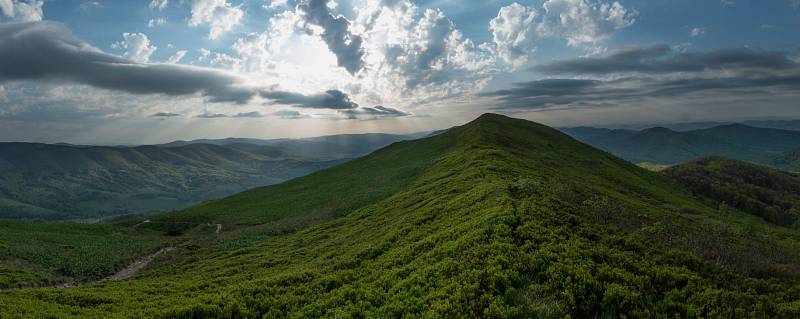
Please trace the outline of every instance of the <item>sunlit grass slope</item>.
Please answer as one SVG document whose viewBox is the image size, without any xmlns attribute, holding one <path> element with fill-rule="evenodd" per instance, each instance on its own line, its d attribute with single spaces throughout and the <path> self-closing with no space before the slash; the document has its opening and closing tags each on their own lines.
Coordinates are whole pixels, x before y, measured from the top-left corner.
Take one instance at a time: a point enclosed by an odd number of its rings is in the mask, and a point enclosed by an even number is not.
<svg viewBox="0 0 800 319">
<path fill-rule="evenodd" d="M 257 190 L 178 213 L 177 218 L 245 224 L 267 223 L 286 218 L 304 219 L 319 216 L 342 216 L 290 234 L 267 237 L 243 246 L 222 244 L 210 256 L 157 269 L 130 280 L 55 291 L 33 289 L 0 294 L 0 317 L 33 317 L 53 316 L 90 318 L 129 317 L 202 318 L 485 318 L 712 317 L 797 317 L 800 313 L 800 290 L 796 274 L 800 237 L 794 230 L 770 226 L 754 216 L 733 209 L 721 214 L 716 207 L 696 198 L 663 175 L 645 170 L 578 142 L 550 128 L 522 120 L 487 114 L 468 124 L 422 140 L 395 144 L 362 159 L 280 185 Z"/>
</svg>

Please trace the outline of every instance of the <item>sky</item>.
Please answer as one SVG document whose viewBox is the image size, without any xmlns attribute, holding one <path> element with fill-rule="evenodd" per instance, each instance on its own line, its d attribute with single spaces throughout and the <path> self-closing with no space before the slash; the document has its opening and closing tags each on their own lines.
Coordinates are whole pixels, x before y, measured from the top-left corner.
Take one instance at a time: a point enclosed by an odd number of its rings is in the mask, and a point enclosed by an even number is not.
<svg viewBox="0 0 800 319">
<path fill-rule="evenodd" d="M 464 123 L 483 113 L 494 112 L 559 126 L 632 124 L 800 118 L 800 0 L 591 0 L 477 1 L 455 0 L 156 0 L 146 1 L 0 0 L 0 141 L 93 144 L 146 144 L 205 138 L 245 137 L 258 138 L 299 137 L 368 132 L 405 133 L 440 129 Z"/>
</svg>

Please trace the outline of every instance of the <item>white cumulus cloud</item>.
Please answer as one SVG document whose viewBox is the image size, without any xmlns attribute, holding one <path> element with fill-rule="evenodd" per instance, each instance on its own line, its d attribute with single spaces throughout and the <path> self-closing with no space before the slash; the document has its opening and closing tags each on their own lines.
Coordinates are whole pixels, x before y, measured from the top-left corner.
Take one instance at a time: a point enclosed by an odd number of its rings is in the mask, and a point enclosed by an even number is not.
<svg viewBox="0 0 800 319">
<path fill-rule="evenodd" d="M 148 62 L 151 55 L 156 51 L 157 47 L 151 44 L 149 38 L 144 33 L 127 33 L 123 33 L 123 40 L 112 44 L 112 48 L 125 50 L 123 56 L 135 61 L 144 63 Z"/>
<path fill-rule="evenodd" d="M 42 7 L 44 3 L 42 0 L 0 0 L 0 23 L 11 22 L 23 22 L 40 21 L 43 17 Z"/>
<path fill-rule="evenodd" d="M 149 7 L 152 9 L 157 9 L 161 10 L 165 9 L 168 5 L 168 0 L 151 0 L 149 4 Z"/>
<path fill-rule="evenodd" d="M 163 25 L 167 23 L 167 20 L 164 18 L 156 18 L 154 19 L 150 19 L 147 26 L 149 27 L 147 28 L 154 28 L 154 27 Z"/>
<path fill-rule="evenodd" d="M 205 25 L 209 25 L 209 38 L 213 40 L 218 38 L 224 34 L 231 31 L 235 26 L 239 24 L 244 14 L 241 5 L 237 6 L 233 6 L 225 0 L 195 0 L 192 6 L 191 13 L 191 17 L 188 22 L 189 26 L 195 27 Z"/>
<path fill-rule="evenodd" d="M 535 25 L 536 10 L 518 3 L 514 3 L 500 9 L 497 16 L 491 20 L 489 28 L 492 33 L 493 39 L 500 57 L 508 63 L 517 66 L 525 63 L 537 37 Z"/>
<path fill-rule="evenodd" d="M 264 8 L 268 10 L 272 10 L 287 6 L 288 5 L 287 0 L 272 0 L 268 2 L 270 3 L 264 5 Z"/>
<path fill-rule="evenodd" d="M 618 30 L 632 25 L 635 21 L 636 12 L 626 8 L 618 2 L 608 3 L 590 3 L 586 0 L 548 0 L 543 3 L 544 13 L 544 18 L 538 28 L 540 35 L 562 37 L 567 39 L 569 45 L 574 46 L 585 44 L 594 44 L 605 40 Z"/>
<path fill-rule="evenodd" d="M 187 50 L 180 50 L 178 51 L 168 59 L 167 63 L 174 64 L 179 62 L 184 58 L 187 53 Z"/>
</svg>

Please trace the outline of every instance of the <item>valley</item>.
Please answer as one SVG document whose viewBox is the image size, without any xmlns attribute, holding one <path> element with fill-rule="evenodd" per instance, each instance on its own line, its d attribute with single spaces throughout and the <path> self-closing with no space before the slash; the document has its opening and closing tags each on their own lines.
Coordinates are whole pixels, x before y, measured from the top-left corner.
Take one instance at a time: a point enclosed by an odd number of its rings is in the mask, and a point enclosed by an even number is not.
<svg viewBox="0 0 800 319">
<path fill-rule="evenodd" d="M 277 183 L 341 163 L 365 155 L 374 150 L 397 141 L 414 138 L 418 135 L 362 134 L 303 139 L 259 140 L 247 139 L 207 140 L 188 142 L 179 142 L 158 146 L 117 147 L 19 143 L 0 143 L 0 218 L 15 218 L 47 220 L 94 220 L 128 214 L 179 209 L 210 199 L 225 197 L 250 188 Z"/>
</svg>

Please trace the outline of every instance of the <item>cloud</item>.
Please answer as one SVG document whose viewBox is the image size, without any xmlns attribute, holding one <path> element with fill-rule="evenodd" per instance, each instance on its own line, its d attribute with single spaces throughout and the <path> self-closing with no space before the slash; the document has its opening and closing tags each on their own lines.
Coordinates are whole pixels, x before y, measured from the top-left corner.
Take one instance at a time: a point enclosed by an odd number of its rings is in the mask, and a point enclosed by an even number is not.
<svg viewBox="0 0 800 319">
<path fill-rule="evenodd" d="M 271 100 L 276 104 L 289 105 L 304 108 L 327 109 L 355 109 L 359 105 L 352 101 L 348 95 L 338 90 L 329 90 L 323 93 L 310 95 L 306 95 L 298 93 L 275 90 L 261 91 L 261 96 Z"/>
<path fill-rule="evenodd" d="M 82 10 L 87 11 L 97 8 L 103 8 L 103 4 L 98 1 L 85 1 L 81 3 L 80 6 Z"/>
<path fill-rule="evenodd" d="M 377 104 L 389 100 L 396 102 L 403 99 L 409 99 L 417 103 L 438 99 L 465 95 L 485 86 L 495 73 L 496 59 L 487 48 L 476 45 L 470 40 L 465 38 L 452 21 L 440 10 L 426 9 L 420 17 L 416 6 L 412 2 L 399 0 L 388 4 L 376 1 L 368 2 L 366 7 L 359 10 L 356 22 L 364 37 L 367 54 L 365 72 L 361 74 L 358 85 L 361 90 L 378 96 L 371 101 Z"/>
<path fill-rule="evenodd" d="M 532 67 L 533 71 L 549 74 L 592 74 L 599 75 L 619 73 L 662 73 L 715 71 L 748 70 L 757 70 L 776 71 L 796 68 L 800 68 L 800 65 L 785 54 L 749 48 L 729 48 L 700 53 L 677 52 L 667 45 L 657 45 L 650 47 L 635 47 L 613 50 L 604 55 L 558 61 Z"/>
<path fill-rule="evenodd" d="M 158 112 L 154 114 L 153 113 L 152 117 L 178 117 L 183 116 L 180 114 L 168 112 Z"/>
<path fill-rule="evenodd" d="M 233 117 L 242 118 L 260 118 L 264 116 L 259 112 L 255 111 L 250 111 L 252 112 L 243 112 L 233 115 Z"/>
<path fill-rule="evenodd" d="M 394 108 L 391 108 L 378 105 L 373 107 L 364 107 L 355 109 L 345 110 L 340 111 L 345 117 L 349 119 L 365 118 L 373 118 L 400 117 L 410 116 L 411 114 L 402 111 Z"/>
<path fill-rule="evenodd" d="M 197 118 L 207 119 L 224 118 L 260 118 L 264 116 L 261 113 L 256 111 L 252 111 L 250 112 L 243 112 L 230 115 L 222 113 L 205 113 L 195 116 Z"/>
<path fill-rule="evenodd" d="M 523 64 L 527 61 L 528 54 L 532 51 L 533 46 L 537 36 L 535 28 L 535 20 L 537 12 L 533 8 L 521 5 L 516 2 L 508 6 L 502 7 L 495 18 L 490 21 L 489 31 L 492 31 L 493 41 L 497 48 L 499 56 L 506 62 L 516 66 Z"/>
<path fill-rule="evenodd" d="M 647 99 L 660 99 L 673 104 L 680 104 L 679 99 L 705 100 L 716 97 L 738 100 L 757 98 L 769 99 L 786 94 L 800 94 L 800 65 L 779 54 L 743 49 L 730 49 L 680 56 L 674 60 L 653 62 L 642 62 L 642 57 L 660 56 L 667 50 L 661 46 L 644 50 L 626 50 L 598 59 L 584 59 L 578 63 L 561 63 L 549 66 L 551 71 L 572 73 L 608 75 L 618 72 L 628 73 L 632 71 L 634 75 L 608 79 L 544 79 L 515 84 L 513 88 L 484 93 L 480 96 L 496 98 L 502 107 L 540 109 L 566 106 L 640 104 Z"/>
<path fill-rule="evenodd" d="M 548 79 L 519 83 L 513 88 L 479 94 L 484 97 L 493 97 L 499 101 L 498 107 L 503 108 L 530 109 L 543 109 L 568 106 L 597 105 L 617 105 L 639 103 L 646 99 L 669 99 L 673 104 L 679 99 L 698 94 L 700 99 L 721 95 L 730 98 L 738 99 L 764 93 L 756 90 L 765 88 L 787 92 L 797 91 L 800 81 L 800 76 L 778 76 L 774 77 L 744 78 L 729 79 L 725 78 L 692 78 L 673 80 L 646 78 L 630 78 L 615 80 Z"/>
<path fill-rule="evenodd" d="M 105 53 L 76 38 L 60 23 L 46 21 L 15 24 L 0 25 L 0 81 L 25 80 L 38 80 L 87 84 L 95 87 L 122 91 L 134 94 L 164 94 L 173 96 L 198 94 L 206 96 L 211 102 L 228 102 L 245 103 L 257 94 L 258 90 L 243 84 L 243 80 L 237 76 L 218 70 L 191 66 L 167 64 L 144 64 Z"/>
<path fill-rule="evenodd" d="M 281 78 L 281 86 L 309 92 L 318 87 L 333 88 L 348 92 L 353 100 L 365 105 L 390 104 L 405 107 L 449 99 L 465 99 L 485 87 L 497 74 L 522 65 L 541 37 L 569 36 L 578 39 L 584 34 L 593 35 L 592 44 L 604 40 L 615 31 L 632 23 L 633 12 L 617 3 L 566 1 L 560 7 L 552 4 L 560 1 L 550 1 L 550 20 L 542 18 L 543 7 L 514 4 L 501 8 L 487 27 L 492 33 L 492 41 L 478 44 L 467 38 L 441 10 L 420 8 L 410 0 L 366 0 L 354 2 L 340 2 L 335 9 L 331 0 L 304 0 L 297 6 L 271 16 L 266 32 L 246 34 L 233 44 L 234 55 L 223 59 L 223 65 L 256 79 Z M 565 16 L 572 12 L 590 22 L 582 34 L 567 28 L 578 27 L 554 22 L 553 15 L 560 14 L 555 9 L 563 9 Z M 349 12 L 349 20 L 336 12 Z M 352 12 L 341 8 L 353 4 Z M 584 22 L 576 17 L 568 23 Z M 542 35 L 539 30 L 550 32 Z"/>
<path fill-rule="evenodd" d="M 233 6 L 225 0 L 195 0 L 192 6 L 191 15 L 187 25 L 194 27 L 205 25 L 209 25 L 209 38 L 213 40 L 217 39 L 224 34 L 232 30 L 240 21 L 244 15 L 244 11 L 241 9 L 241 5 L 237 6 Z"/>
<path fill-rule="evenodd" d="M 693 37 L 697 37 L 705 34 L 706 31 L 705 28 L 702 28 L 696 27 L 691 30 L 690 31 L 690 36 Z"/>
<path fill-rule="evenodd" d="M 151 45 L 148 37 L 142 33 L 127 33 L 123 33 L 123 41 L 112 44 L 112 48 L 126 50 L 123 55 L 125 57 L 137 62 L 149 62 L 150 57 L 157 49 L 157 47 Z"/>
<path fill-rule="evenodd" d="M 274 10 L 283 7 L 287 6 L 287 0 L 270 0 L 268 6 L 266 3 L 263 7 L 268 10 Z"/>
<path fill-rule="evenodd" d="M 308 118 L 309 116 L 307 115 L 294 110 L 290 110 L 282 109 L 284 110 L 279 110 L 273 113 L 272 114 L 272 115 L 282 119 L 295 119 Z"/>
<path fill-rule="evenodd" d="M 164 18 L 158 18 L 154 19 L 150 19 L 147 24 L 148 28 L 153 28 L 157 26 L 165 25 L 167 22 L 168 21 Z"/>
<path fill-rule="evenodd" d="M 168 59 L 167 63 L 171 64 L 175 64 L 179 62 L 184 58 L 187 53 L 187 50 L 177 50 L 175 54 L 168 58 Z"/>
<path fill-rule="evenodd" d="M 225 118 L 229 117 L 228 115 L 221 113 L 205 113 L 201 114 L 194 117 L 200 118 L 207 119 L 221 118 Z"/>
<path fill-rule="evenodd" d="M 361 47 L 363 40 L 361 36 L 353 34 L 349 31 L 350 21 L 341 15 L 335 16 L 331 13 L 328 0 L 304 0 L 298 6 L 303 18 L 306 23 L 320 27 L 322 30 L 321 37 L 327 45 L 330 51 L 336 55 L 339 66 L 344 68 L 351 74 L 355 74 L 362 68 L 364 52 Z M 307 32 L 314 33 L 312 29 L 306 28 Z"/>
<path fill-rule="evenodd" d="M 162 10 L 166 8 L 168 5 L 168 0 L 151 0 L 148 6 L 149 8 L 154 9 Z"/>
<path fill-rule="evenodd" d="M 15 22 L 29 22 L 42 20 L 43 16 L 42 7 L 44 3 L 43 0 L 0 0 L 0 23 Z"/>
<path fill-rule="evenodd" d="M 636 12 L 626 8 L 618 2 L 608 3 L 590 3 L 585 0 L 548 0 L 543 3 L 544 12 L 543 20 L 538 27 L 538 32 L 543 36 L 556 36 L 566 38 L 569 45 L 574 46 L 585 44 L 594 44 L 605 40 L 618 30 L 631 26 L 635 21 Z"/>
</svg>

